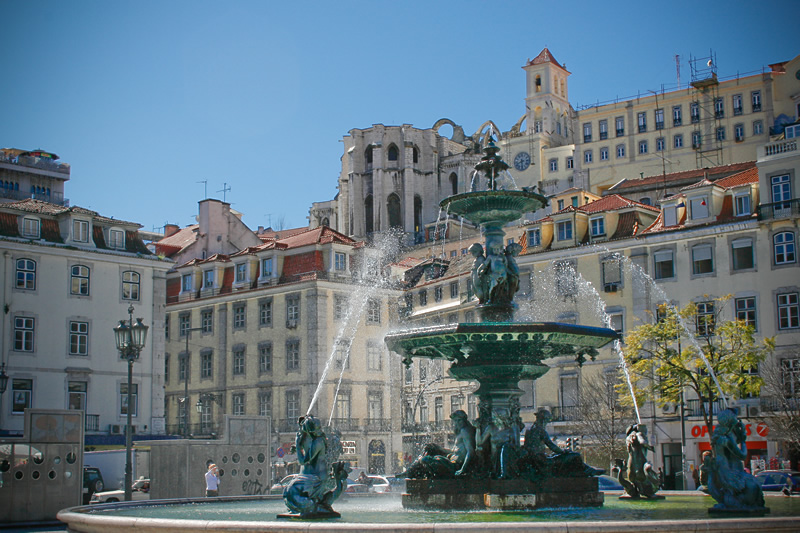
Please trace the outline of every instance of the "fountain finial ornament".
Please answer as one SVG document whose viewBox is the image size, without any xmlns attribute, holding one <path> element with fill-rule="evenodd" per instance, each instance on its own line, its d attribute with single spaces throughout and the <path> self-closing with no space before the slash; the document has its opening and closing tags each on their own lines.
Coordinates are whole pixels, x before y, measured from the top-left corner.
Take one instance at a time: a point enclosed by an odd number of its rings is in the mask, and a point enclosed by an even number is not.
<svg viewBox="0 0 800 533">
<path fill-rule="evenodd" d="M 299 418 L 295 444 L 298 462 L 301 466 L 301 473 L 284 489 L 283 498 L 291 513 L 278 515 L 279 518 L 331 518 L 340 516 L 332 507 L 333 502 L 338 498 L 346 486 L 347 476 L 351 470 L 347 462 L 339 461 L 328 464 L 328 439 L 319 420 L 310 414 Z"/>
</svg>

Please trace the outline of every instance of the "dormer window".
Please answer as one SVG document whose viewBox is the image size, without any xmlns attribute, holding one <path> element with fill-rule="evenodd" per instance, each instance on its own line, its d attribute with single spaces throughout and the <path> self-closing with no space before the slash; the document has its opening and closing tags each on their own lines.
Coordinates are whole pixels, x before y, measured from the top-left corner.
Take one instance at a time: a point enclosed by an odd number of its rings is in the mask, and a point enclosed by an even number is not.
<svg viewBox="0 0 800 533">
<path fill-rule="evenodd" d="M 193 288 L 192 273 L 182 275 L 181 282 L 181 292 L 191 292 Z"/>
<path fill-rule="evenodd" d="M 566 221 L 557 223 L 557 236 L 559 241 L 572 240 L 572 221 Z"/>
<path fill-rule="evenodd" d="M 267 278 L 273 276 L 273 258 L 266 258 L 262 260 L 262 278 Z"/>
<path fill-rule="evenodd" d="M 750 194 L 741 194 L 735 196 L 735 200 L 736 216 L 743 216 L 751 214 L 750 199 Z"/>
<path fill-rule="evenodd" d="M 247 263 L 240 263 L 235 266 L 235 279 L 236 283 L 241 283 L 247 281 Z"/>
<path fill-rule="evenodd" d="M 80 242 L 88 242 L 89 238 L 89 225 L 88 221 L 82 220 L 73 220 L 73 236 L 72 234 L 73 241 Z"/>
<path fill-rule="evenodd" d="M 346 271 L 346 253 L 336 252 L 334 254 L 334 269 L 337 271 Z"/>
<path fill-rule="evenodd" d="M 664 206 L 663 210 L 664 216 L 664 226 L 668 227 L 677 225 L 677 206 L 671 205 L 673 206 Z"/>
<path fill-rule="evenodd" d="M 706 219 L 709 215 L 708 202 L 706 197 L 698 197 L 690 200 L 690 215 L 693 220 Z"/>
<path fill-rule="evenodd" d="M 591 235 L 594 237 L 602 236 L 605 235 L 604 218 L 602 217 L 595 217 L 590 220 L 591 230 Z"/>
<path fill-rule="evenodd" d="M 532 229 L 527 231 L 527 235 L 528 247 L 537 247 L 541 245 L 540 229 Z"/>
<path fill-rule="evenodd" d="M 30 217 L 24 217 L 22 221 L 22 235 L 25 237 L 36 238 L 40 238 L 40 223 L 39 219 Z"/>
<path fill-rule="evenodd" d="M 203 289 L 210 289 L 214 287 L 214 271 L 212 268 L 211 270 L 207 270 L 203 272 Z"/>
<path fill-rule="evenodd" d="M 116 249 L 125 249 L 125 236 L 124 231 L 117 229 L 109 229 L 109 238 L 108 243 L 109 247 Z"/>
</svg>

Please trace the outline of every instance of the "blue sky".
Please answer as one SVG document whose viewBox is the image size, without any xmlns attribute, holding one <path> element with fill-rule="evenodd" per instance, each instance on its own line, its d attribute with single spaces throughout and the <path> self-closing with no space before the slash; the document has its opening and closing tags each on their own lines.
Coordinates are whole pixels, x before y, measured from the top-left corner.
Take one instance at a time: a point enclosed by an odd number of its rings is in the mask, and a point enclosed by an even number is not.
<svg viewBox="0 0 800 533">
<path fill-rule="evenodd" d="M 506 131 L 523 115 L 525 90 L 523 65 L 546 46 L 569 71 L 570 100 L 573 106 L 626 97 L 676 84 L 675 54 L 681 56 L 681 82 L 689 80 L 689 56 L 706 57 L 713 49 L 721 77 L 750 73 L 800 54 L 800 2 L 794 0 L 633 2 L 447 1 L 182 1 L 0 1 L 0 48 L 4 57 L 0 86 L 0 147 L 51 150 L 73 167 L 65 193 L 72 203 L 115 218 L 139 222 L 149 231 L 171 222 L 183 226 L 193 223 L 198 201 L 208 197 L 226 198 L 250 226 L 304 227 L 311 202 L 334 198 L 342 153 L 341 138 L 352 128 L 405 123 L 425 129 L 444 116 L 463 126 L 469 135 L 489 118 Z"/>
</svg>

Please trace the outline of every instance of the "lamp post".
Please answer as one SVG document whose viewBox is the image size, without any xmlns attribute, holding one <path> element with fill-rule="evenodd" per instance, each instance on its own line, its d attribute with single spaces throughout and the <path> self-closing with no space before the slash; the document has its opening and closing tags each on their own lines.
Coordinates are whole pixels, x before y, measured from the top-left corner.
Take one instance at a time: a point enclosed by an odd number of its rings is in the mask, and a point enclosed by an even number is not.
<svg viewBox="0 0 800 533">
<path fill-rule="evenodd" d="M 204 403 L 212 401 L 221 407 L 222 403 L 222 399 L 221 395 L 217 395 L 212 393 L 204 393 L 199 394 L 199 398 L 196 404 L 196 409 L 199 415 L 202 415 L 203 411 Z M 202 429 L 202 416 L 200 416 L 201 431 Z"/>
<path fill-rule="evenodd" d="M 133 320 L 134 308 L 131 304 L 128 309 L 129 319 L 127 323 L 122 319 L 114 329 L 116 345 L 122 359 L 126 360 L 128 364 L 127 382 L 126 429 L 126 455 L 125 478 L 125 501 L 131 501 L 132 497 L 132 416 L 132 372 L 133 364 L 138 358 L 145 344 L 148 326 L 144 325 L 141 318 L 137 318 L 135 324 Z"/>
</svg>

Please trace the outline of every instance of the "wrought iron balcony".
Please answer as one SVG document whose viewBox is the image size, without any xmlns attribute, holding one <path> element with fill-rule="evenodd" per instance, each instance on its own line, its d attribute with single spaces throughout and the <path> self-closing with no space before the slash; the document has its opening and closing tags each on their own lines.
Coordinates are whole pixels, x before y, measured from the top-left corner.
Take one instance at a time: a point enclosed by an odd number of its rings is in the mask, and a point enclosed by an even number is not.
<svg viewBox="0 0 800 533">
<path fill-rule="evenodd" d="M 552 411 L 552 419 L 554 422 L 561 421 L 571 421 L 579 419 L 579 410 L 578 406 L 561 406 L 559 407 L 553 407 L 551 413 Z"/>
<path fill-rule="evenodd" d="M 767 220 L 791 217 L 800 215 L 800 199 L 793 199 L 784 201 L 758 205 L 758 220 Z"/>
</svg>

